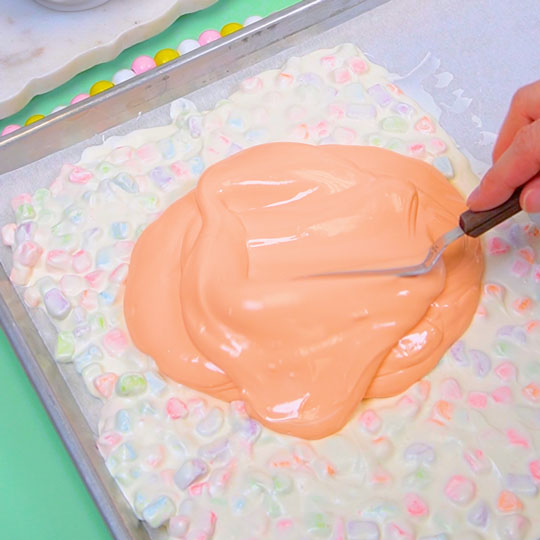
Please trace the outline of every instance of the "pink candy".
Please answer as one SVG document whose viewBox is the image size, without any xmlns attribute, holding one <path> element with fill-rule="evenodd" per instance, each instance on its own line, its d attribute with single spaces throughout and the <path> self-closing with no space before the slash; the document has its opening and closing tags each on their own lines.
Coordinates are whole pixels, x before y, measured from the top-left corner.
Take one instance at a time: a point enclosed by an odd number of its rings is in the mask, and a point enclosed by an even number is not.
<svg viewBox="0 0 540 540">
<path fill-rule="evenodd" d="M 19 285 L 27 285 L 30 279 L 32 272 L 31 268 L 27 267 L 20 267 L 14 266 L 10 273 L 10 279 L 14 284 Z"/>
<path fill-rule="evenodd" d="M 473 449 L 465 451 L 463 456 L 465 460 L 469 465 L 474 473 L 480 474 L 488 472 L 491 468 L 491 463 L 482 450 L 478 449 Z"/>
<path fill-rule="evenodd" d="M 106 273 L 101 270 L 96 270 L 84 275 L 85 279 L 92 289 L 99 290 L 103 289 L 105 285 L 106 281 Z"/>
<path fill-rule="evenodd" d="M 109 279 L 112 283 L 120 284 L 124 283 L 127 277 L 129 267 L 126 263 L 122 263 L 115 268 L 110 274 Z"/>
<path fill-rule="evenodd" d="M 14 253 L 14 260 L 20 264 L 27 267 L 32 267 L 36 265 L 39 260 L 43 251 L 41 247 L 34 242 L 30 241 L 25 241 L 17 247 Z"/>
<path fill-rule="evenodd" d="M 374 433 L 380 429 L 382 422 L 380 418 L 375 411 L 371 410 L 367 410 L 361 414 L 359 420 L 363 428 L 370 433 Z"/>
<path fill-rule="evenodd" d="M 132 71 L 136 74 L 140 74 L 152 69 L 157 66 L 154 59 L 149 56 L 143 55 L 136 58 L 133 62 L 131 66 Z"/>
<path fill-rule="evenodd" d="M 75 104 L 90 97 L 89 94 L 85 93 L 82 93 L 77 95 L 71 100 L 70 104 Z"/>
<path fill-rule="evenodd" d="M 524 278 L 529 274 L 531 267 L 530 263 L 522 259 L 518 258 L 512 263 L 511 272 L 516 276 L 520 278 Z"/>
<path fill-rule="evenodd" d="M 333 78 L 335 82 L 339 84 L 343 84 L 349 82 L 351 79 L 351 75 L 348 69 L 346 68 L 339 68 L 333 71 Z"/>
<path fill-rule="evenodd" d="M 76 184 L 85 184 L 93 177 L 92 173 L 80 167 L 76 166 L 75 165 L 69 174 L 69 181 Z"/>
<path fill-rule="evenodd" d="M 47 253 L 46 264 L 49 269 L 60 270 L 66 270 L 70 262 L 70 255 L 63 250 L 52 250 Z"/>
<path fill-rule="evenodd" d="M 510 388 L 506 386 L 503 386 L 498 388 L 491 393 L 491 397 L 495 402 L 504 404 L 511 403 L 513 400 L 512 393 Z"/>
<path fill-rule="evenodd" d="M 91 267 L 92 263 L 90 255 L 84 250 L 80 250 L 73 254 L 72 263 L 72 267 L 75 272 L 79 273 L 83 273 L 88 271 Z"/>
<path fill-rule="evenodd" d="M 438 138 L 433 138 L 428 142 L 429 150 L 435 154 L 440 154 L 444 152 L 447 148 L 447 147 L 446 143 L 442 140 Z"/>
<path fill-rule="evenodd" d="M 221 38 L 221 34 L 218 31 L 211 29 L 207 30 L 206 30 L 201 33 L 198 39 L 199 45 L 203 46 L 220 38 Z"/>
<path fill-rule="evenodd" d="M 517 375 L 517 371 L 515 366 L 510 362 L 503 362 L 496 367 L 495 372 L 500 379 L 504 381 L 515 380 Z"/>
<path fill-rule="evenodd" d="M 347 63 L 354 73 L 359 74 L 365 73 L 368 70 L 368 66 L 366 62 L 360 57 L 352 57 L 347 60 Z"/>
<path fill-rule="evenodd" d="M 415 144 L 410 144 L 408 147 L 408 151 L 411 156 L 418 158 L 423 157 L 425 154 L 425 145 L 420 143 L 413 143 Z"/>
<path fill-rule="evenodd" d="M 460 475 L 454 475 L 448 482 L 444 491 L 447 497 L 456 504 L 461 505 L 466 505 L 473 499 L 476 493 L 476 485 L 469 479 Z"/>
<path fill-rule="evenodd" d="M 1 232 L 2 241 L 5 246 L 11 246 L 15 243 L 15 238 L 16 224 L 12 223 L 8 223 L 2 227 Z"/>
<path fill-rule="evenodd" d="M 482 392 L 470 392 L 467 401 L 470 406 L 477 408 L 485 408 L 487 405 L 487 395 Z"/>
<path fill-rule="evenodd" d="M 118 329 L 112 329 L 104 336 L 103 340 L 103 344 L 105 348 L 110 354 L 114 356 L 119 357 L 124 353 L 128 346 L 128 340 L 125 334 L 122 330 Z"/>
<path fill-rule="evenodd" d="M 427 117 L 427 116 L 423 116 L 415 125 L 415 129 L 420 132 L 425 134 L 429 134 L 434 133 L 435 129 L 433 123 L 430 118 Z"/>
<path fill-rule="evenodd" d="M 417 495 L 413 493 L 409 493 L 405 495 L 405 504 L 407 511 L 411 516 L 417 517 L 426 516 L 429 512 L 429 508 L 426 502 L 422 498 Z"/>
<path fill-rule="evenodd" d="M 488 240 L 487 245 L 487 250 L 490 255 L 499 255 L 507 253 L 510 249 L 510 245 L 506 241 L 499 237 L 493 237 Z"/>
<path fill-rule="evenodd" d="M 530 448 L 530 443 L 528 439 L 523 435 L 516 430 L 512 428 L 506 431 L 506 436 L 511 445 L 518 446 L 525 448 Z"/>
<path fill-rule="evenodd" d="M 456 380 L 452 378 L 448 378 L 443 381 L 441 385 L 441 394 L 443 398 L 451 400 L 456 400 L 461 399 L 462 395 L 462 391 L 460 385 Z"/>
<path fill-rule="evenodd" d="M 115 432 L 103 432 L 97 442 L 99 449 L 103 456 L 107 457 L 113 449 L 116 446 L 122 441 L 122 437 L 119 433 Z"/>
<path fill-rule="evenodd" d="M 540 482 L 540 459 L 532 460 L 529 464 L 529 469 L 530 473 L 534 479 L 538 482 Z"/>
<path fill-rule="evenodd" d="M 1 133 L 1 136 L 5 136 L 19 129 L 20 129 L 21 126 L 16 124 L 11 124 L 4 127 Z"/>
<path fill-rule="evenodd" d="M 188 409 L 185 403 L 179 399 L 175 397 L 170 397 L 166 404 L 166 410 L 168 417 L 174 420 L 181 418 L 185 418 L 188 414 Z"/>
<path fill-rule="evenodd" d="M 112 373 L 105 373 L 96 377 L 93 382 L 96 389 L 103 397 L 108 398 L 111 396 L 115 385 L 118 378 L 116 374 Z"/>
</svg>

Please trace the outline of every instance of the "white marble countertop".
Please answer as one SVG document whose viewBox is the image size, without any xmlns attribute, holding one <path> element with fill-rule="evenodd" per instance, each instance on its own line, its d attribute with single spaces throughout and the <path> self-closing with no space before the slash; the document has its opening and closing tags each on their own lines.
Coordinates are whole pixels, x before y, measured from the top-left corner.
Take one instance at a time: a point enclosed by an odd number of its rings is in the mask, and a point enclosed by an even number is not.
<svg viewBox="0 0 540 540">
<path fill-rule="evenodd" d="M 0 119 L 21 109 L 34 96 L 48 91 L 67 81 L 76 74 L 96 64 L 110 60 L 118 55 L 121 51 L 162 31 L 182 14 L 199 10 L 213 4 L 217 0 L 155 0 L 149 1 L 127 0 L 111 0 L 102 6 L 89 10 L 77 12 L 59 12 L 48 9 L 31 0 L 2 0 L 2 10 L 0 14 Z"/>
</svg>

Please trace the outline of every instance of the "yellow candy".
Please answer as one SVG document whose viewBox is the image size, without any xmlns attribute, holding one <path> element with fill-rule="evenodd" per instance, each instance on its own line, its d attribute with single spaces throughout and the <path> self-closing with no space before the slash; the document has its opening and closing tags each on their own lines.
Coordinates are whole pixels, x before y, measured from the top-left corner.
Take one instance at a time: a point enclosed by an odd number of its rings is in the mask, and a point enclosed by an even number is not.
<svg viewBox="0 0 540 540">
<path fill-rule="evenodd" d="M 178 52 L 174 49 L 166 48 L 158 51 L 154 57 L 154 60 L 157 66 L 161 65 L 174 59 L 180 56 Z"/>
<path fill-rule="evenodd" d="M 227 24 L 221 29 L 220 33 L 222 37 L 224 37 L 237 31 L 243 28 L 242 24 L 234 22 L 232 22 Z"/>
<path fill-rule="evenodd" d="M 95 95 L 109 89 L 113 87 L 115 85 L 111 82 L 106 80 L 102 80 L 93 84 L 90 89 L 89 94 L 91 96 Z"/>
<path fill-rule="evenodd" d="M 26 126 L 38 121 L 44 118 L 44 115 L 42 114 L 36 114 L 31 116 L 26 120 L 24 125 Z"/>
</svg>

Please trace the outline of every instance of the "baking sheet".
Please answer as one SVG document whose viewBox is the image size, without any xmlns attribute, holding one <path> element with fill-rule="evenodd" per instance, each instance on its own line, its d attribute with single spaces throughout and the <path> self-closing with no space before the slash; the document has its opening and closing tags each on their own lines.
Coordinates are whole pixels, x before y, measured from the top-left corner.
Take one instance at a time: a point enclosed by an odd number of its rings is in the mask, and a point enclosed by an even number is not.
<svg viewBox="0 0 540 540">
<path fill-rule="evenodd" d="M 314 26 L 312 32 L 317 36 L 304 40 L 305 34 L 299 34 L 301 41 L 258 63 L 188 95 L 201 110 L 211 108 L 218 100 L 227 96 L 240 80 L 266 69 L 280 67 L 288 57 L 349 41 L 355 43 L 375 62 L 381 64 L 395 74 L 399 85 L 425 108 L 439 118 L 442 125 L 472 160 L 479 173 L 489 161 L 492 143 L 514 91 L 520 86 L 535 79 L 540 72 L 540 55 L 532 52 L 540 50 L 540 35 L 529 30 L 540 27 L 540 6 L 537 0 L 521 0 L 519 10 L 502 0 L 491 0 L 481 4 L 458 0 L 421 1 L 415 0 L 391 0 L 334 28 L 321 34 Z M 73 417 L 63 414 L 72 407 L 73 398 L 67 393 L 57 367 L 32 333 L 28 315 L 20 304 L 14 301 L 10 284 L 0 275 L 0 294 L 10 302 L 11 315 L 16 315 L 17 325 L 6 328 L 9 336 L 18 342 L 19 354 L 39 355 L 43 373 L 32 374 L 34 378 L 40 379 L 42 399 L 59 400 L 63 406 L 55 419 L 67 433 L 70 448 L 109 523 L 114 517 L 106 514 L 106 505 L 120 506 L 121 524 L 112 524 L 116 537 L 149 538 L 120 498 L 84 426 L 74 427 Z M 115 135 L 123 135 L 134 130 L 169 123 L 169 106 L 165 105 L 81 143 L 0 177 L 0 225 L 13 220 L 9 202 L 14 195 L 48 185 L 64 162 L 76 162 L 83 148 Z M 62 374 L 74 388 L 89 425 L 95 431 L 99 402 L 88 395 L 79 377 L 69 365 L 61 365 Z M 11 267 L 7 248 L 0 248 L 0 262 L 6 271 Z M 46 342 L 50 342 L 53 335 L 51 326 L 41 334 Z M 6 305 L 0 305 L 0 318 L 8 320 Z M 326 5 L 339 7 L 344 2 L 326 1 Z M 85 469 L 85 460 L 92 466 Z M 368 2 L 371 6 L 381 2 Z"/>
</svg>

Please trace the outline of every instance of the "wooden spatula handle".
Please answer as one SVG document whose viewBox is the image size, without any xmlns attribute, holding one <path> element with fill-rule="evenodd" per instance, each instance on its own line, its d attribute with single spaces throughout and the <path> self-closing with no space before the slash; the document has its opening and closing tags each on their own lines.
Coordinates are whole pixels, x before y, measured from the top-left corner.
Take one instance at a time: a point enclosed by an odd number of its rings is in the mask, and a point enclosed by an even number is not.
<svg viewBox="0 0 540 540">
<path fill-rule="evenodd" d="M 459 224 L 464 233 L 472 237 L 477 237 L 509 218 L 518 213 L 521 209 L 519 201 L 520 196 L 523 186 L 515 190 L 511 197 L 502 204 L 490 210 L 476 212 L 469 210 L 463 213 L 460 217 Z"/>
</svg>

